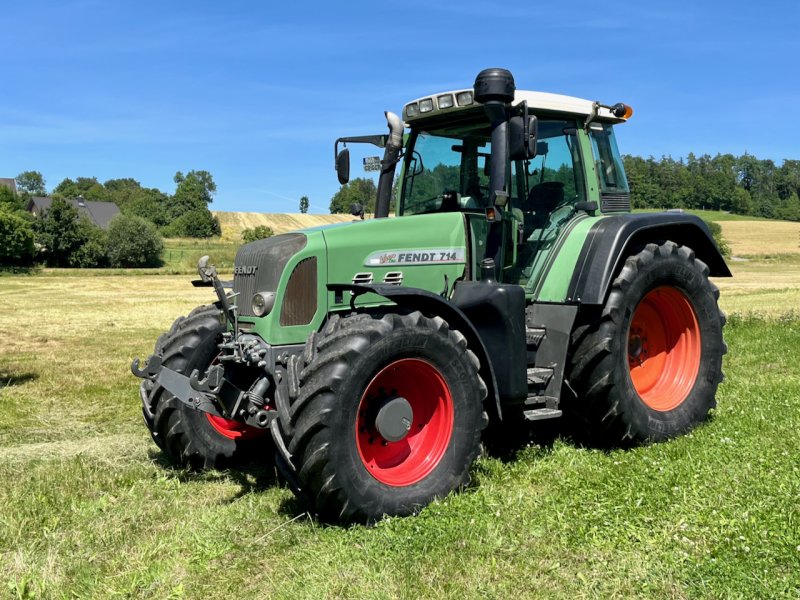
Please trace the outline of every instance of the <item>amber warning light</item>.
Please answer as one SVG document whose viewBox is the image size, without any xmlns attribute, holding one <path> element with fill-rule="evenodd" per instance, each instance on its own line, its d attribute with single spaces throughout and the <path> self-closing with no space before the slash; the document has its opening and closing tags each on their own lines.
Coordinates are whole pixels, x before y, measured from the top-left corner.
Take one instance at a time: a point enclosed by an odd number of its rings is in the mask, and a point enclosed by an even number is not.
<svg viewBox="0 0 800 600">
<path fill-rule="evenodd" d="M 623 103 L 616 103 L 611 109 L 612 114 L 617 118 L 628 119 L 633 115 L 633 110 L 630 106 Z"/>
</svg>

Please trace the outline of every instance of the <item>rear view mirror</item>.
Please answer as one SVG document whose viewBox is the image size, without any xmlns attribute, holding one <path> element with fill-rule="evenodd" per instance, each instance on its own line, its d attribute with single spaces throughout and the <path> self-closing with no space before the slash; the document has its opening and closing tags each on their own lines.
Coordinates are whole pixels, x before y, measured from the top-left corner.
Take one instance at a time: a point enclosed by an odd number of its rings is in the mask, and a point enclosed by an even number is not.
<svg viewBox="0 0 800 600">
<path fill-rule="evenodd" d="M 350 164 L 349 149 L 345 147 L 336 155 L 336 169 L 338 180 L 342 185 L 348 183 L 350 172 Z"/>
<path fill-rule="evenodd" d="M 522 116 L 515 116 L 510 119 L 508 124 L 509 156 L 510 160 L 527 160 L 535 157 L 537 153 L 538 120 L 536 116 L 528 116 L 527 119 Z"/>
<path fill-rule="evenodd" d="M 352 216 L 360 217 L 363 221 L 364 217 L 364 212 L 365 210 L 363 205 L 359 203 L 354 203 L 350 205 L 349 211 Z"/>
</svg>

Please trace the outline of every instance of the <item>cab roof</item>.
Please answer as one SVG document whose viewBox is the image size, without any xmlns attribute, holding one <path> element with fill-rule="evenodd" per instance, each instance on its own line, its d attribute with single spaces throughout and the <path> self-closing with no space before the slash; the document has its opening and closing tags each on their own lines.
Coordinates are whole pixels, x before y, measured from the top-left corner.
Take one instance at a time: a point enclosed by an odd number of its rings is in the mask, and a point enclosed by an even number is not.
<svg viewBox="0 0 800 600">
<path fill-rule="evenodd" d="M 425 96 L 408 103 L 403 108 L 403 119 L 408 124 L 431 116 L 464 111 L 481 105 L 473 99 L 473 89 L 462 89 Z M 518 106 L 527 101 L 530 112 L 545 111 L 586 116 L 592 114 L 595 101 L 569 96 L 538 91 L 516 90 L 512 106 Z M 607 107 L 598 105 L 595 119 L 615 123 L 623 122 L 627 119 L 615 117 Z"/>
</svg>

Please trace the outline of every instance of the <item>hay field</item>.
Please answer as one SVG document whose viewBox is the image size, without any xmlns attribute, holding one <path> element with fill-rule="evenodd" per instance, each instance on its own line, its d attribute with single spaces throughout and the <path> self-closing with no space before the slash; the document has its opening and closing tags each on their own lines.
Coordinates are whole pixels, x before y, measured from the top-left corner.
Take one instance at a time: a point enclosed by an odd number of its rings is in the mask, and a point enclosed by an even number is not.
<svg viewBox="0 0 800 600">
<path fill-rule="evenodd" d="M 720 307 L 729 314 L 744 317 L 774 317 L 791 316 L 800 317 L 800 255 L 790 255 L 775 259 L 732 260 L 728 262 L 733 278 L 715 278 L 714 281 L 720 289 Z"/>
<path fill-rule="evenodd" d="M 728 241 L 734 256 L 746 257 L 759 256 L 772 256 L 788 254 L 800 254 L 800 223 L 795 222 L 768 220 L 731 220 L 729 221 L 719 221 L 724 238 Z"/>
<path fill-rule="evenodd" d="M 276 235 L 299 229 L 337 223 L 351 222 L 355 219 L 352 215 L 342 214 L 315 214 L 281 213 L 234 212 L 218 211 L 212 211 L 219 220 L 222 231 L 222 240 L 241 241 L 241 232 L 245 229 L 263 225 L 271 228 Z"/>
</svg>

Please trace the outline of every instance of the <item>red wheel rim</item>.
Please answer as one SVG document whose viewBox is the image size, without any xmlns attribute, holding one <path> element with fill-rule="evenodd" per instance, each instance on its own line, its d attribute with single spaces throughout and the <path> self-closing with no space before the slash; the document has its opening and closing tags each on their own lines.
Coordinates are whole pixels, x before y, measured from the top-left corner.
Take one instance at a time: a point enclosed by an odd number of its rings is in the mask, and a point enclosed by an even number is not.
<svg viewBox="0 0 800 600">
<path fill-rule="evenodd" d="M 236 440 L 237 439 L 246 440 L 254 438 L 264 434 L 265 430 L 249 426 L 240 422 L 223 418 L 209 413 L 205 413 L 213 428 L 219 433 L 225 437 Z"/>
<path fill-rule="evenodd" d="M 223 436 L 235 440 L 249 440 L 260 436 L 264 434 L 266 430 L 252 427 L 234 420 L 231 420 L 208 413 L 204 413 L 214 429 Z M 219 355 L 212 361 L 211 365 L 219 364 Z"/>
<path fill-rule="evenodd" d="M 638 305 L 633 315 L 628 336 L 627 350 L 631 381 L 637 393 L 647 406 L 658 411 L 669 411 L 682 404 L 694 386 L 699 370 L 701 355 L 701 335 L 695 311 L 684 293 L 673 287 L 658 287 L 649 292 Z"/>
<path fill-rule="evenodd" d="M 428 476 L 442 460 L 452 435 L 454 417 L 453 400 L 449 388 L 438 369 L 426 361 L 418 359 L 401 359 L 391 363 L 380 371 L 369 384 L 360 401 L 356 426 L 356 438 L 359 455 L 364 465 L 373 477 L 384 484 L 400 487 L 414 484 Z M 399 441 L 389 442 L 382 438 L 376 429 L 371 409 L 389 394 L 404 397 L 412 408 L 413 416 L 408 435 Z"/>
</svg>

